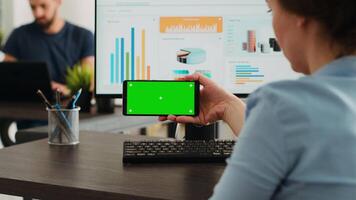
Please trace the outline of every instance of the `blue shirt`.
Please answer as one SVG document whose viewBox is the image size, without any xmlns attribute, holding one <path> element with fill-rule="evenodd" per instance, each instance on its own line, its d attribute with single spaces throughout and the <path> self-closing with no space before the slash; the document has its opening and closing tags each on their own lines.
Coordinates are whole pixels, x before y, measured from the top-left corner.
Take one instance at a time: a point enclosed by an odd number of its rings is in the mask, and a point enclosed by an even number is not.
<svg viewBox="0 0 356 200">
<path fill-rule="evenodd" d="M 94 39 L 93 35 L 90 31 L 67 22 L 65 24 L 61 31 L 55 34 L 47 34 L 42 30 L 40 26 L 33 22 L 33 23 L 21 26 L 13 31 L 5 45 L 4 52 L 13 56 L 21 61 L 39 61 L 46 62 L 48 66 L 51 79 L 60 83 L 65 83 L 66 71 L 67 67 L 72 67 L 82 59 L 89 56 L 94 56 Z"/>
<path fill-rule="evenodd" d="M 294 81 L 284 81 L 273 83 L 259 89 L 248 99 L 245 124 L 236 144 L 223 176 L 215 188 L 212 199 L 263 200 L 267 199 L 286 200 L 356 200 L 356 57 L 349 56 L 339 59 L 327 65 L 312 75 L 304 77 Z"/>
</svg>

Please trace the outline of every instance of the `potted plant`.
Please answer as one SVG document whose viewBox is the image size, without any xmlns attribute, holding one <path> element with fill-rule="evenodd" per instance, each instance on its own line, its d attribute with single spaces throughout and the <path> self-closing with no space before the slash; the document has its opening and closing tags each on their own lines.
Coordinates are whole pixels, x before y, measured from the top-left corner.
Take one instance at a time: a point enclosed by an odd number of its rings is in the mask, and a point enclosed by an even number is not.
<svg viewBox="0 0 356 200">
<path fill-rule="evenodd" d="M 72 96 L 73 95 L 80 89 L 82 89 L 82 93 L 77 102 L 77 105 L 81 107 L 81 111 L 86 112 L 90 112 L 92 95 L 91 87 L 92 75 L 92 70 L 91 68 L 87 66 L 83 66 L 79 64 L 75 64 L 72 68 L 68 67 L 67 69 L 66 82 L 68 88 L 71 92 Z"/>
</svg>

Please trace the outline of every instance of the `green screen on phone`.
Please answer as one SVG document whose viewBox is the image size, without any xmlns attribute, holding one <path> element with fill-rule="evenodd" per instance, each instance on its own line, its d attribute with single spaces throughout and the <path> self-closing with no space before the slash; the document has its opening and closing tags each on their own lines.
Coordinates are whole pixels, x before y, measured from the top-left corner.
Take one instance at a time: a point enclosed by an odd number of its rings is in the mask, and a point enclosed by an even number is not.
<svg viewBox="0 0 356 200">
<path fill-rule="evenodd" d="M 199 90 L 199 84 L 193 81 L 125 81 L 124 86 L 124 114 L 127 115 L 188 115 L 195 116 L 198 112 L 197 105 L 197 94 Z"/>
</svg>

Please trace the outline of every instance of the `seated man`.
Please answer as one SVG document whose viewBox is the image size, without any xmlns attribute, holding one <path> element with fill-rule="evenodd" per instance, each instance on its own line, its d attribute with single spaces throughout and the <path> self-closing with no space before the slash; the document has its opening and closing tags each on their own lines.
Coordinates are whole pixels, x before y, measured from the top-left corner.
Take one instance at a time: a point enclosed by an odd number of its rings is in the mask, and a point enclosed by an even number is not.
<svg viewBox="0 0 356 200">
<path fill-rule="evenodd" d="M 93 71 L 94 61 L 94 39 L 93 35 L 90 31 L 72 24 L 60 17 L 59 10 L 62 0 L 28 0 L 31 7 L 34 18 L 34 22 L 27 24 L 15 29 L 8 38 L 3 50 L 5 54 L 4 61 L 43 61 L 47 63 L 52 82 L 52 90 L 59 90 L 67 96 L 70 92 L 65 85 L 65 79 L 67 67 L 72 67 L 78 62 L 83 66 L 90 67 Z M 2 131 L 1 136 L 3 142 L 7 141 L 5 146 L 10 145 L 14 137 L 9 131 Z M 41 124 L 48 124 L 43 122 L 42 123 L 30 121 L 22 122 L 17 124 L 19 129 L 32 127 Z M 9 130 L 11 122 L 4 120 L 0 124 L 0 130 Z"/>
<path fill-rule="evenodd" d="M 72 24 L 66 21 L 59 16 L 59 8 L 61 4 L 61 0 L 29 0 L 29 1 L 35 21 L 29 24 L 24 25 L 14 30 L 6 43 L 3 50 L 5 54 L 4 61 L 15 61 L 19 60 L 24 61 L 45 61 L 47 63 L 52 81 L 52 88 L 55 90 L 60 89 L 63 93 L 68 94 L 69 92 L 65 85 L 66 68 L 70 67 L 79 62 L 84 66 L 94 67 L 94 40 L 93 35 L 90 31 Z"/>
</svg>

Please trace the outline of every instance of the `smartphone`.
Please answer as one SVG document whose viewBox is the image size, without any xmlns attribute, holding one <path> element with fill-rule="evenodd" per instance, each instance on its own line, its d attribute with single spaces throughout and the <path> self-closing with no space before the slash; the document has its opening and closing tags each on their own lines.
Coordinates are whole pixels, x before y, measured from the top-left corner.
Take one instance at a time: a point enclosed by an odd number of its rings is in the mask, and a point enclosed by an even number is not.
<svg viewBox="0 0 356 200">
<path fill-rule="evenodd" d="M 200 89 L 198 81 L 168 81 L 134 80 L 126 80 L 123 85 L 123 115 L 132 116 L 158 116 L 175 115 L 179 116 L 183 115 L 188 116 L 195 116 L 199 114 L 199 93 Z"/>
</svg>

